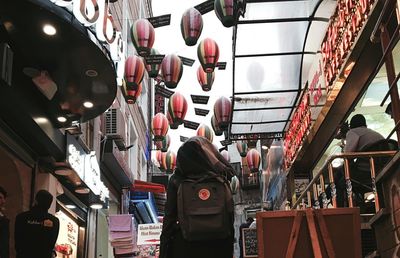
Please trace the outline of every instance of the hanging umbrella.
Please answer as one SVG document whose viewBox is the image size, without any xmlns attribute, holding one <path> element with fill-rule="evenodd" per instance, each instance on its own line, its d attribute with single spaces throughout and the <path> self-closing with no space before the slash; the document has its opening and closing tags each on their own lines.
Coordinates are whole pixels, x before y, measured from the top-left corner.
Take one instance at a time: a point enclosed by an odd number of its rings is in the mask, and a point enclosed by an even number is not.
<svg viewBox="0 0 400 258">
<path fill-rule="evenodd" d="M 177 129 L 179 127 L 179 123 L 175 123 L 171 117 L 170 113 L 168 111 L 166 116 L 169 124 L 169 125 L 171 129 Z"/>
<path fill-rule="evenodd" d="M 161 64 L 161 73 L 164 80 L 165 86 L 172 89 L 177 87 L 177 85 L 179 82 L 182 76 L 183 70 L 183 64 L 181 60 L 177 55 L 171 54 L 166 56 L 165 56 Z"/>
<path fill-rule="evenodd" d="M 236 0 L 215 0 L 214 3 L 214 10 L 218 18 L 222 23 L 225 27 L 230 27 L 234 25 L 235 25 L 236 21 L 237 11 L 237 5 Z"/>
<path fill-rule="evenodd" d="M 230 161 L 230 156 L 228 151 L 227 150 L 223 150 L 222 149 L 221 154 L 229 163 Z"/>
<path fill-rule="evenodd" d="M 210 128 L 210 127 L 204 124 L 202 124 L 198 127 L 197 132 L 197 136 L 201 136 L 206 138 L 207 139 L 212 143 L 213 141 L 213 132 Z"/>
<path fill-rule="evenodd" d="M 152 121 L 152 130 L 154 137 L 155 140 L 162 140 L 165 135 L 167 134 L 168 130 L 168 121 L 164 114 L 160 113 L 157 113 L 154 117 Z"/>
<path fill-rule="evenodd" d="M 128 104 L 134 104 L 139 97 L 142 91 L 142 86 L 141 82 L 136 88 L 131 89 L 127 88 L 125 80 L 122 80 L 122 92 Z"/>
<path fill-rule="evenodd" d="M 198 58 L 205 72 L 209 73 L 213 71 L 218 61 L 219 57 L 219 49 L 217 44 L 214 40 L 210 38 L 205 38 L 207 39 L 202 40 L 198 46 L 197 52 Z"/>
<path fill-rule="evenodd" d="M 176 167 L 176 155 L 173 151 L 169 151 L 167 152 L 166 153 L 164 157 L 163 155 L 163 166 L 166 170 L 167 173 L 172 173 Z"/>
<path fill-rule="evenodd" d="M 148 56 L 154 43 L 155 37 L 155 32 L 153 27 L 151 23 L 146 19 L 140 19 L 135 21 L 131 28 L 131 38 L 134 46 L 136 50 L 140 56 Z"/>
<path fill-rule="evenodd" d="M 231 110 L 231 101 L 227 98 L 223 96 L 218 99 L 217 100 L 214 105 L 214 115 L 216 119 L 218 126 L 223 130 L 228 128 L 230 122 Z"/>
<path fill-rule="evenodd" d="M 170 142 L 171 140 L 169 135 L 167 135 L 160 141 L 156 141 L 155 143 L 157 150 L 161 150 L 163 152 L 167 152 L 170 145 Z"/>
<path fill-rule="evenodd" d="M 247 154 L 246 157 L 247 164 L 251 172 L 258 172 L 259 170 L 260 163 L 261 157 L 259 152 L 255 149 L 250 149 Z"/>
<path fill-rule="evenodd" d="M 202 31 L 203 25 L 202 15 L 201 14 L 197 9 L 193 8 L 190 8 L 186 10 L 182 16 L 181 23 L 181 32 L 187 46 L 192 46 L 196 45 L 198 39 Z"/>
<path fill-rule="evenodd" d="M 168 104 L 168 112 L 174 124 L 182 124 L 186 114 L 187 110 L 187 102 L 184 96 L 178 92 L 175 92 L 174 94 L 170 96 Z"/>
<path fill-rule="evenodd" d="M 128 57 L 125 63 L 125 70 L 124 75 L 127 89 L 133 89 L 131 90 L 137 89 L 142 80 L 143 80 L 145 68 L 144 65 L 142 58 L 139 57 L 135 55 Z"/>
<path fill-rule="evenodd" d="M 156 78 L 158 75 L 160 67 L 160 64 L 148 64 L 147 65 L 146 60 L 144 60 L 145 68 L 150 78 Z M 152 48 L 150 53 L 150 57 L 152 55 L 158 55 L 159 53 L 156 49 Z"/>
<path fill-rule="evenodd" d="M 221 129 L 218 125 L 218 124 L 214 115 L 211 118 L 211 125 L 214 131 L 215 135 L 220 136 L 223 134 L 223 130 L 221 130 Z"/>
<path fill-rule="evenodd" d="M 236 144 L 237 149 L 241 157 L 246 157 L 248 151 L 248 147 L 246 142 L 242 141 L 237 141 Z"/>
<path fill-rule="evenodd" d="M 200 65 L 197 70 L 197 78 L 204 92 L 205 91 L 210 91 L 214 81 L 215 77 L 215 73 L 214 71 L 212 72 L 206 73 Z"/>
</svg>

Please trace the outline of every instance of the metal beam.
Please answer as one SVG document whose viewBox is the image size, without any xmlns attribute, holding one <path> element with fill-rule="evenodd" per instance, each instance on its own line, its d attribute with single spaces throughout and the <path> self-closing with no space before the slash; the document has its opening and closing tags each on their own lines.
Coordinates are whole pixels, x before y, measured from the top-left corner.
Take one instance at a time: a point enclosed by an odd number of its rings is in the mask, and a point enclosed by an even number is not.
<svg viewBox="0 0 400 258">
<path fill-rule="evenodd" d="M 309 16 L 311 17 L 306 17 L 286 18 L 267 19 L 253 20 L 244 20 L 238 21 L 238 25 L 245 24 L 249 24 L 268 23 L 279 23 L 298 22 L 310 22 L 314 21 L 329 22 L 329 18 L 319 17 L 313 17 Z"/>
<path fill-rule="evenodd" d="M 256 54 L 238 55 L 234 56 L 234 58 L 238 58 L 255 57 L 261 57 L 276 56 L 280 56 L 297 55 L 311 54 L 313 55 L 317 54 L 317 52 L 305 51 L 307 52 L 302 51 L 299 51 L 295 52 L 278 52 L 274 53 Z"/>
<path fill-rule="evenodd" d="M 288 121 L 286 120 L 274 120 L 276 121 L 272 121 L 256 122 L 233 122 L 232 120 L 232 124 L 242 125 L 253 124 L 264 124 L 279 123 L 283 123 Z"/>
</svg>

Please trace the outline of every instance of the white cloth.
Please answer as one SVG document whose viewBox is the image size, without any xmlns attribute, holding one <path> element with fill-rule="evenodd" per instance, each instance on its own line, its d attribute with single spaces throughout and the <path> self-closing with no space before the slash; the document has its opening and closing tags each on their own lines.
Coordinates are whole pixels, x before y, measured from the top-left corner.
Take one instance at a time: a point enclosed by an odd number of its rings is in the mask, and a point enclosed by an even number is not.
<svg viewBox="0 0 400 258">
<path fill-rule="evenodd" d="M 380 134 L 366 127 L 358 127 L 352 129 L 347 132 L 346 137 L 346 143 L 344 148 L 344 152 L 356 152 L 361 150 L 367 145 L 384 139 L 384 137 Z"/>
</svg>

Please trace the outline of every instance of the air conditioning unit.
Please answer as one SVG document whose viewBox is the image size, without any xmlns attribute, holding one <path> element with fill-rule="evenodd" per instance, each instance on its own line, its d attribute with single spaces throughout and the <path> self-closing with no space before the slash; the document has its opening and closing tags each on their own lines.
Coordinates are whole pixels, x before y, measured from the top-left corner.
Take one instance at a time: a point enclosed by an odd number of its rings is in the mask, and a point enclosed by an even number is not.
<svg viewBox="0 0 400 258">
<path fill-rule="evenodd" d="M 124 118 L 122 113 L 120 109 L 114 108 L 112 108 L 105 112 L 105 132 L 108 139 L 110 139 L 114 140 L 114 141 L 117 146 L 119 150 L 125 150 L 126 148 L 126 126 Z"/>
</svg>

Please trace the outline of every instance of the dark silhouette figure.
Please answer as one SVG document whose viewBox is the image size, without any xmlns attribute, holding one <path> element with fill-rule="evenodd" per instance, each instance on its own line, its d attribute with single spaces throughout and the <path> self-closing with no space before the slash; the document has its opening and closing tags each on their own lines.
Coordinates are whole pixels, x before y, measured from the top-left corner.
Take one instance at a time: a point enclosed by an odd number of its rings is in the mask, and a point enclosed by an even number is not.
<svg viewBox="0 0 400 258">
<path fill-rule="evenodd" d="M 15 247 L 17 255 L 17 258 L 51 258 L 58 235 L 59 231 L 59 219 L 48 212 L 54 197 L 46 190 L 41 190 L 37 192 L 35 199 L 35 203 L 31 210 L 21 213 L 16 217 L 15 228 Z"/>
<path fill-rule="evenodd" d="M 7 196 L 7 192 L 0 185 L 0 258 L 9 258 L 9 220 L 5 215 L 3 212 L 6 201 Z"/>
</svg>

